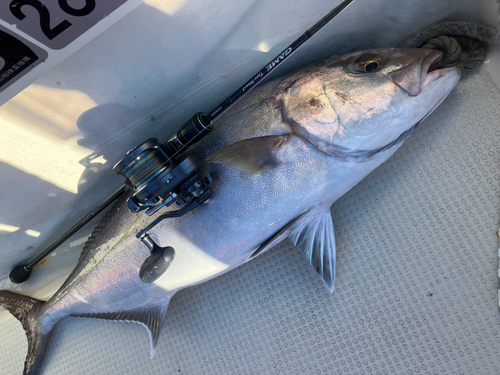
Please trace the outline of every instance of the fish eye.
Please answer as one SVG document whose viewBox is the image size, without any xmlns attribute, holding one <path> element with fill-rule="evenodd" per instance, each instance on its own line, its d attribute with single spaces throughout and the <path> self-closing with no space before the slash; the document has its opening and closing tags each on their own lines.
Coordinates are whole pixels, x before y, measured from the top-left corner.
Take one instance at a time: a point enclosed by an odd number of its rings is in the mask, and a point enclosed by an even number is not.
<svg viewBox="0 0 500 375">
<path fill-rule="evenodd" d="M 382 58 L 375 54 L 366 54 L 359 57 L 354 63 L 351 68 L 354 74 L 365 73 L 373 73 L 379 70 L 382 66 Z"/>
<path fill-rule="evenodd" d="M 377 71 L 380 68 L 381 64 L 378 60 L 371 60 L 361 64 L 361 66 L 364 72 L 369 73 Z"/>
</svg>

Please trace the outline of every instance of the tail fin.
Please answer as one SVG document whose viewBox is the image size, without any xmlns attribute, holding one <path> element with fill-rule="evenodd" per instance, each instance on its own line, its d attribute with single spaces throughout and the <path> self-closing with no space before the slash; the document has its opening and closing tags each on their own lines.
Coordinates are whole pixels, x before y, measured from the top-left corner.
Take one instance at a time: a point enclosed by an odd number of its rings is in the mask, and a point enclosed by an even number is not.
<svg viewBox="0 0 500 375">
<path fill-rule="evenodd" d="M 4 290 L 0 290 L 0 305 L 9 311 L 15 317 L 20 321 L 24 329 L 28 339 L 28 350 L 23 375 L 36 375 L 40 366 L 42 359 L 50 333 L 50 331 L 46 333 L 41 333 L 36 317 L 38 311 L 43 303 L 42 301 L 29 297 Z"/>
</svg>

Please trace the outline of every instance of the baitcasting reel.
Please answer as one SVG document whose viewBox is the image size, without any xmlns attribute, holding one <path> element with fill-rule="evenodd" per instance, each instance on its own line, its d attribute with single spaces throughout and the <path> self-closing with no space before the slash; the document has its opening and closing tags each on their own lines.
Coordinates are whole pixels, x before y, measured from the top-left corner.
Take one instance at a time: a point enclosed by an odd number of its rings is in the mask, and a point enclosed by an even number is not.
<svg viewBox="0 0 500 375">
<path fill-rule="evenodd" d="M 198 155 L 194 153 L 187 155 L 181 154 L 176 158 L 171 157 L 172 153 L 167 145 L 160 144 L 156 138 L 150 138 L 142 144 L 131 150 L 127 154 L 113 169 L 116 173 L 125 176 L 125 186 L 134 192 L 133 196 L 127 200 L 128 207 L 134 213 L 145 210 L 145 214 L 152 215 L 164 206 L 169 206 L 175 203 L 183 205 L 196 198 L 209 189 L 210 177 L 203 177 L 201 173 L 202 162 Z"/>
<path fill-rule="evenodd" d="M 210 194 L 210 177 L 203 177 L 201 172 L 202 162 L 196 153 L 187 154 L 179 152 L 190 144 L 196 142 L 212 130 L 211 124 L 204 124 L 205 113 L 198 113 L 178 131 L 177 135 L 165 144 L 159 143 L 156 138 L 151 138 L 128 152 L 126 156 L 113 167 L 115 173 L 123 175 L 125 179 L 125 186 L 134 192 L 133 196 L 127 200 L 128 207 L 134 213 L 145 210 L 145 214 L 152 215 L 164 206 L 169 206 L 175 203 L 183 205 L 199 197 L 204 193 Z"/>
<path fill-rule="evenodd" d="M 204 177 L 201 172 L 202 162 L 199 156 L 195 153 L 181 153 L 180 151 L 198 140 L 211 131 L 212 127 L 203 121 L 206 116 L 202 113 L 198 113 L 182 127 L 175 137 L 165 144 L 160 143 L 156 138 L 151 138 L 127 152 L 126 156 L 113 167 L 115 173 L 123 175 L 125 179 L 125 187 L 134 191 L 133 196 L 127 199 L 127 205 L 134 214 L 144 210 L 147 215 L 152 215 L 165 206 L 170 206 L 175 203 L 183 207 L 177 211 L 169 212 L 161 216 L 136 235 L 146 246 L 152 254 L 142 264 L 139 274 L 140 279 L 145 283 L 151 283 L 158 279 L 167 269 L 175 257 L 175 250 L 171 247 L 160 247 L 146 234 L 150 229 L 164 219 L 183 215 L 200 204 L 207 202 L 211 194 L 210 186 L 211 180 L 210 176 Z"/>
</svg>

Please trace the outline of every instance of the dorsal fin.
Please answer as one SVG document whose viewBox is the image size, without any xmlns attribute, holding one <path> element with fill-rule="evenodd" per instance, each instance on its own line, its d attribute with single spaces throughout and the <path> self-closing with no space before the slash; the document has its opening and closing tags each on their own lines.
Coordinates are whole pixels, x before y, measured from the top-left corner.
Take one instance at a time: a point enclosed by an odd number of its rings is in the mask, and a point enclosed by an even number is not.
<svg viewBox="0 0 500 375">
<path fill-rule="evenodd" d="M 304 219 L 300 223 L 289 236 L 289 238 L 298 249 L 305 254 L 310 263 L 321 277 L 329 289 L 333 294 L 335 279 L 335 261 L 336 251 L 333 224 L 329 208 L 322 208 L 319 212 L 316 211 Z"/>
<path fill-rule="evenodd" d="M 74 315 L 78 317 L 99 319 L 117 321 L 126 321 L 139 323 L 145 327 L 148 331 L 150 336 L 151 350 L 151 357 L 152 359 L 157 349 L 159 338 L 164 322 L 169 302 L 169 300 L 159 305 L 154 305 L 143 308 L 133 310 L 104 313 L 97 313 Z"/>
</svg>

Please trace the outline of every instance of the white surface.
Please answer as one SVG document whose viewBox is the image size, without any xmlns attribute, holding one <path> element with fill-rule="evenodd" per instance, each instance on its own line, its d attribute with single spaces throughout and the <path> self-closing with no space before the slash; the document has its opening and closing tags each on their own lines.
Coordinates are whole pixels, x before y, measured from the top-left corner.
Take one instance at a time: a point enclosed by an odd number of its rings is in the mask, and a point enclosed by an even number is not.
<svg viewBox="0 0 500 375">
<path fill-rule="evenodd" d="M 500 64 L 494 52 L 481 73 L 464 82 L 393 158 L 336 204 L 333 211 L 338 251 L 336 294 L 332 297 L 302 256 L 286 243 L 233 272 L 175 295 L 167 314 L 167 321 L 156 356 L 151 362 L 147 332 L 138 325 L 67 318 L 57 326 L 44 366 L 45 373 L 105 374 L 208 373 L 353 373 L 428 373 L 499 374 L 500 318 L 497 311 L 497 267 L 500 160 L 500 94 L 487 72 L 496 73 Z M 210 109 L 333 7 L 331 1 L 294 2 L 217 2 L 187 1 L 168 13 L 158 5 L 168 3 L 157 0 L 155 6 L 143 4 L 0 109 L 1 142 L 0 157 L 0 224 L 18 230 L 0 232 L 2 261 L 0 265 L 1 287 L 12 287 L 5 279 L 12 266 L 35 255 L 122 183 L 110 169 L 126 150 L 153 135 L 163 140 L 195 112 Z M 497 22 L 497 1 L 420 1 L 358 1 L 293 57 L 281 72 L 329 55 L 368 47 L 395 46 L 422 26 L 456 15 L 492 25 Z M 21 374 L 27 344 L 20 324 L 6 316 L 0 327 L 0 374 Z M 49 277 L 22 287 L 28 293 L 52 283 Z M 76 256 L 61 259 L 69 268 Z M 30 230 L 41 233 L 37 238 L 25 233 Z M 73 242 L 86 237 L 82 232 Z M 96 159 L 104 164 L 87 162 Z"/>
</svg>

